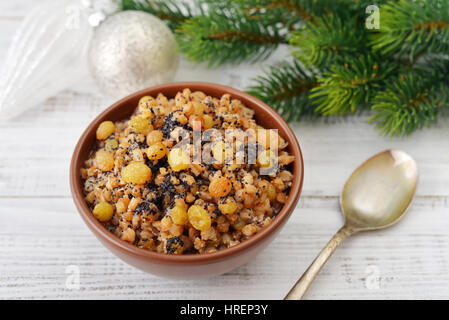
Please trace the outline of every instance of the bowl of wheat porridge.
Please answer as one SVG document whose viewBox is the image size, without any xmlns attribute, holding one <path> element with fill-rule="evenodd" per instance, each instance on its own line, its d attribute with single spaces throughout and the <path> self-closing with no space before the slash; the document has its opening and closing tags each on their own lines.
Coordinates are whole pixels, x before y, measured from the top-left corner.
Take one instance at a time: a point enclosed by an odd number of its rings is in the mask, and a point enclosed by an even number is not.
<svg viewBox="0 0 449 320">
<path fill-rule="evenodd" d="M 287 220 L 298 200 L 303 180 L 303 160 L 297 140 L 289 127 L 277 113 L 256 98 L 232 88 L 209 83 L 187 82 L 169 84 L 150 88 L 128 96 L 107 109 L 92 122 L 81 137 L 75 149 L 71 165 L 71 189 L 76 206 L 86 224 L 103 244 L 121 259 L 145 271 L 162 276 L 187 279 L 221 274 L 247 262 L 273 239 Z"/>
</svg>

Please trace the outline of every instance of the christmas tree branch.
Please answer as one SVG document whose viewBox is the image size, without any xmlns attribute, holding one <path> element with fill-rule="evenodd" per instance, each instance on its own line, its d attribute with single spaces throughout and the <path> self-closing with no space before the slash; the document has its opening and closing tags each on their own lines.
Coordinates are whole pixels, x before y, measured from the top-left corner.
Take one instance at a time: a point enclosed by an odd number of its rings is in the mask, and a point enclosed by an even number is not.
<svg viewBox="0 0 449 320">
<path fill-rule="evenodd" d="M 293 33 L 289 43 L 296 49 L 293 52 L 294 56 L 308 66 L 315 66 L 324 68 L 328 65 L 339 61 L 343 61 L 346 57 L 362 53 L 366 51 L 365 42 L 365 33 L 358 31 L 358 20 L 346 17 L 344 18 L 333 15 L 329 17 L 317 18 L 314 23 L 308 22 L 299 30 Z"/>
<path fill-rule="evenodd" d="M 431 62 L 432 67 L 425 70 L 421 69 L 409 70 L 386 83 L 386 89 L 378 92 L 374 98 L 372 107 L 373 113 L 370 119 L 370 123 L 376 123 L 376 127 L 384 134 L 389 135 L 407 135 L 416 130 L 435 122 L 441 109 L 449 106 L 449 94 L 447 88 L 447 80 L 449 76 L 449 61 L 444 60 Z"/>
<path fill-rule="evenodd" d="M 371 43 L 374 49 L 385 55 L 397 55 L 395 56 L 407 55 L 412 62 L 420 56 L 427 53 L 445 53 L 449 52 L 449 2 L 437 0 L 417 1 L 400 0 L 395 3 L 390 3 L 382 6 L 380 13 L 382 21 L 380 30 L 373 35 Z"/>
<path fill-rule="evenodd" d="M 228 63 L 253 62 L 267 58 L 280 44 L 292 45 L 295 61 L 271 67 L 266 74 L 256 79 L 249 92 L 267 103 L 291 121 L 313 116 L 326 116 L 343 115 L 371 108 L 372 115 L 370 119 L 386 135 L 406 135 L 435 121 L 443 108 L 449 105 L 449 62 L 443 58 L 449 53 L 449 0 L 377 0 L 375 4 L 368 0 L 194 0 L 195 5 L 183 0 L 121 0 L 124 10 L 143 10 L 164 19 L 176 34 L 181 52 L 192 60 L 217 65 Z M 366 7 L 373 4 L 380 6 L 380 29 L 369 30 L 365 27 Z"/>
<path fill-rule="evenodd" d="M 282 63 L 276 66 L 272 66 L 266 74 L 255 79 L 256 84 L 248 89 L 249 93 L 262 100 L 276 110 L 289 121 L 297 121 L 307 117 L 313 116 L 315 107 L 311 102 L 309 98 L 309 93 L 311 89 L 318 85 L 313 73 L 301 66 L 299 62 L 295 61 L 292 63 Z"/>
<path fill-rule="evenodd" d="M 318 80 L 319 86 L 313 89 L 310 97 L 318 106 L 316 111 L 326 116 L 333 115 L 344 115 L 348 113 L 353 113 L 367 106 L 377 91 L 381 89 L 385 80 L 397 70 L 397 65 L 390 63 L 382 63 L 380 57 L 370 55 L 366 55 L 359 58 L 351 57 L 342 65 L 339 63 L 332 65 L 329 72 L 325 72 Z"/>
<path fill-rule="evenodd" d="M 173 0 L 121 0 L 121 10 L 137 10 L 147 12 L 156 16 L 162 20 L 166 21 L 169 27 L 174 31 L 180 24 L 193 17 L 192 8 L 186 2 Z"/>
<path fill-rule="evenodd" d="M 302 18 L 304 20 L 309 21 L 313 20 L 313 15 L 307 12 L 303 6 L 301 6 L 300 1 L 290 0 L 257 0 L 253 1 L 238 1 L 246 5 L 242 12 L 249 13 L 253 13 L 261 14 L 261 12 L 269 12 L 274 10 L 278 11 L 278 10 L 290 12 L 293 16 Z"/>
<path fill-rule="evenodd" d="M 237 11 L 233 11 L 231 15 L 216 9 L 205 15 L 196 17 L 188 20 L 177 28 L 178 42 L 181 50 L 186 56 L 192 60 L 201 62 L 208 61 L 210 66 L 226 63 L 239 63 L 246 60 L 247 61 L 254 62 L 266 58 L 281 44 L 287 43 L 286 35 L 282 27 L 277 27 L 270 24 L 270 21 L 250 20 L 243 14 Z"/>
<path fill-rule="evenodd" d="M 352 0 L 323 0 L 319 1 L 313 0 L 235 0 L 231 2 L 240 5 L 245 12 L 261 12 L 264 14 L 274 11 L 282 10 L 284 13 L 288 12 L 295 15 L 305 21 L 313 21 L 316 16 L 320 16 L 327 15 L 337 8 L 339 6 L 344 6 L 346 7 L 351 4 Z M 219 0 L 210 0 L 208 1 L 219 2 Z"/>
</svg>

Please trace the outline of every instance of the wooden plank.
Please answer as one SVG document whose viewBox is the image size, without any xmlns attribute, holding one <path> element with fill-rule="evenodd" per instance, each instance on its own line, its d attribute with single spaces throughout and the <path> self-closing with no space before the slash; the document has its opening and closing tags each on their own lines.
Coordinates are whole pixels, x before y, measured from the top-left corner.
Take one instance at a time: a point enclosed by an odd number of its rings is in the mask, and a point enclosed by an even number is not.
<svg viewBox="0 0 449 320">
<path fill-rule="evenodd" d="M 108 252 L 90 232 L 76 212 L 70 199 L 0 199 L 2 230 L 0 237 L 0 298 L 60 298 L 91 299 L 99 298 L 148 299 L 281 299 L 286 292 L 342 223 L 336 197 L 322 198 L 304 198 L 279 236 L 268 248 L 248 264 L 218 278 L 193 281 L 181 281 L 158 278 L 130 267 Z M 449 197 L 418 197 L 407 217 L 392 229 L 356 235 L 343 244 L 325 267 L 308 294 L 308 299 L 370 299 L 449 298 L 449 236 L 447 232 L 449 225 L 448 215 Z M 80 270 L 80 290 L 70 290 L 66 288 L 66 268 L 70 265 L 77 265 Z"/>
</svg>

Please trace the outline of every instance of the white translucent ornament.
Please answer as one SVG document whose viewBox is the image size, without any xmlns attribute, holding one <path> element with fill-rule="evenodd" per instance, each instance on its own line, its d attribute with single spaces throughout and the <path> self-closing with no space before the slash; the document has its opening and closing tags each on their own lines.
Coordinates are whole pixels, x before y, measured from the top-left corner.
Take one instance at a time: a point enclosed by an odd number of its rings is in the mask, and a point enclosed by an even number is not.
<svg viewBox="0 0 449 320">
<path fill-rule="evenodd" d="M 80 0 L 47 0 L 40 1 L 38 6 L 28 14 L 16 34 L 8 53 L 0 80 L 0 119 L 9 119 L 20 114 L 47 99 L 62 90 L 68 88 L 84 76 L 88 75 L 86 59 L 89 41 L 93 32 L 93 28 L 88 21 L 88 10 Z"/>
</svg>

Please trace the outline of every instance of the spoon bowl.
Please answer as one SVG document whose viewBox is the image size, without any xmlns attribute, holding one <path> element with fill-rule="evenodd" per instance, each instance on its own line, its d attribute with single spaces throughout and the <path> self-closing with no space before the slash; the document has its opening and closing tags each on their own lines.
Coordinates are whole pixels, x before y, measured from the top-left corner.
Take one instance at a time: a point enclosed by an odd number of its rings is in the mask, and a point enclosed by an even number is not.
<svg viewBox="0 0 449 320">
<path fill-rule="evenodd" d="M 387 227 L 398 221 L 404 214 L 412 201 L 416 186 L 418 174 L 417 165 L 413 158 L 403 151 L 397 150 L 389 150 L 378 154 L 369 159 L 356 169 L 345 183 L 340 199 L 341 208 L 346 221 L 346 225 L 358 231 L 379 229 Z"/>
<path fill-rule="evenodd" d="M 340 200 L 341 209 L 345 218 L 345 224 L 334 236 L 311 264 L 285 298 L 287 300 L 299 300 L 303 297 L 324 265 L 338 246 L 350 235 L 356 232 L 385 228 L 395 223 L 404 215 L 411 203 L 416 189 L 418 175 L 417 164 L 408 154 L 402 151 L 393 149 L 382 152 L 368 159 L 353 172 L 344 185 Z"/>
</svg>

